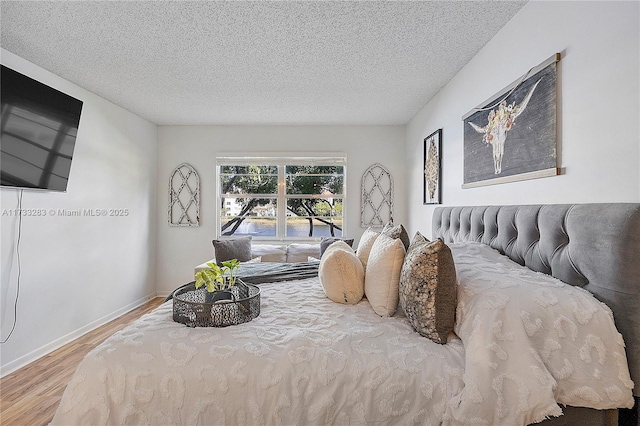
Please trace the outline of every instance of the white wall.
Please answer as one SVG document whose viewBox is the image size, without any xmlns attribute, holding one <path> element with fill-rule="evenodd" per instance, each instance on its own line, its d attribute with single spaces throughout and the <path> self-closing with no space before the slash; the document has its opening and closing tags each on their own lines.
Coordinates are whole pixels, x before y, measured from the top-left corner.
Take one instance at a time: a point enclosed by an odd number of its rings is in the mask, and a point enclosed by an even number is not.
<svg viewBox="0 0 640 426">
<path fill-rule="evenodd" d="M 6 51 L 2 50 L 1 63 L 79 99 L 84 101 L 67 193 L 23 191 L 22 209 L 43 209 L 48 213 L 43 217 L 23 217 L 19 248 L 21 273 L 16 327 L 10 339 L 0 347 L 2 376 L 35 359 L 86 331 L 142 303 L 155 295 L 156 157 L 157 126 Z M 2 189 L 0 193 L 2 216 L 2 290 L 1 295 L 2 339 L 6 338 L 11 329 L 18 273 L 15 252 L 17 240 L 17 219 L 6 211 L 17 208 L 18 189 Z M 59 216 L 57 209 L 129 209 L 126 217 Z"/>
<path fill-rule="evenodd" d="M 355 237 L 357 242 L 363 231 L 360 227 L 360 188 L 362 175 L 367 168 L 378 161 L 388 168 L 393 176 L 396 190 L 394 220 L 402 222 L 405 218 L 404 144 L 405 136 L 405 126 L 187 126 L 159 126 L 158 131 L 158 227 L 157 287 L 159 294 L 168 294 L 178 286 L 193 280 L 193 267 L 211 258 L 213 254 L 211 240 L 215 238 L 215 216 L 218 210 L 215 204 L 215 157 L 222 152 L 245 152 L 249 155 L 256 152 L 344 152 L 347 156 L 347 204 L 345 236 Z M 171 171 L 182 162 L 190 163 L 199 174 L 201 186 L 200 227 L 169 227 L 167 222 L 168 184 Z"/>
<path fill-rule="evenodd" d="M 421 182 L 423 139 L 438 128 L 443 128 L 443 203 L 447 205 L 465 205 L 597 202 L 640 202 L 640 82 L 639 2 L 542 2 L 532 1 L 523 7 L 512 19 L 407 125 L 407 182 Z M 461 189 L 463 177 L 463 131 L 462 116 L 557 51 L 563 54 L 558 68 L 559 94 L 559 166 L 564 170 L 561 176 L 469 189 Z M 431 217 L 434 207 L 422 205 L 422 185 L 413 185 L 408 191 L 408 222 L 411 233 L 419 230 L 431 236 Z"/>
</svg>

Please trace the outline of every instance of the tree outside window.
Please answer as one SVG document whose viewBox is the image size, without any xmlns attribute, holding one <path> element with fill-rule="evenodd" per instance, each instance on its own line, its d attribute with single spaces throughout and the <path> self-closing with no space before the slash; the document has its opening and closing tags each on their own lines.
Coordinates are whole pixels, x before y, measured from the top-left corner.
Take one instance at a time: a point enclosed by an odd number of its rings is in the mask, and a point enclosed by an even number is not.
<svg viewBox="0 0 640 426">
<path fill-rule="evenodd" d="M 218 164 L 219 183 L 220 221 L 219 235 L 224 236 L 252 235 L 256 237 L 287 238 L 303 238 L 327 236 L 341 236 L 343 227 L 345 168 L 344 164 L 332 164 L 328 165 L 308 164 L 300 163 L 282 162 L 278 164 L 251 163 L 246 165 Z"/>
</svg>

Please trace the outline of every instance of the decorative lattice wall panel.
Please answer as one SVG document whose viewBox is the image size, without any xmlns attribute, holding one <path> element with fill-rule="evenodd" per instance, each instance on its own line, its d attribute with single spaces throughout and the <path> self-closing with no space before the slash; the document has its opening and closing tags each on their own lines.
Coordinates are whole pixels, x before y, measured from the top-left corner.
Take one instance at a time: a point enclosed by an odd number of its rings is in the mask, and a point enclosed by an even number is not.
<svg viewBox="0 0 640 426">
<path fill-rule="evenodd" d="M 393 186 L 393 178 L 390 172 L 385 167 L 377 163 L 368 168 L 363 175 L 362 179 L 361 190 L 362 195 L 361 204 L 361 227 L 382 227 L 388 222 L 392 220 L 394 191 Z"/>
<path fill-rule="evenodd" d="M 174 169 L 171 175 L 169 185 L 169 195 L 168 222 L 170 226 L 199 226 L 199 209 L 200 189 L 199 176 L 193 167 L 186 163 L 182 163 Z"/>
</svg>

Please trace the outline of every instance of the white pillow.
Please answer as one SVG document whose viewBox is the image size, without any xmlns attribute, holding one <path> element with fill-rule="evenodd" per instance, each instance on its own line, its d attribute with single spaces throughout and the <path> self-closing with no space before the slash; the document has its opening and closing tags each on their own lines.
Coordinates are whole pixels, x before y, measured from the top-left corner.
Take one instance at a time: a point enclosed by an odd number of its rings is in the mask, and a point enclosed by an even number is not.
<svg viewBox="0 0 640 426">
<path fill-rule="evenodd" d="M 288 263 L 292 263 L 307 262 L 309 256 L 320 258 L 320 244 L 318 243 L 311 244 L 297 243 L 292 243 L 287 246 L 287 251 L 286 260 Z"/>
<path fill-rule="evenodd" d="M 392 238 L 386 235 L 382 234 L 376 238 L 370 252 L 366 268 L 365 283 L 365 294 L 373 309 L 378 315 L 388 317 L 394 315 L 397 309 L 399 298 L 399 282 L 405 254 L 405 249 L 401 240 Z"/>
<path fill-rule="evenodd" d="M 252 257 L 261 257 L 262 262 L 273 262 L 286 263 L 286 246 L 263 244 L 257 244 L 252 246 Z"/>
<path fill-rule="evenodd" d="M 366 271 L 367 264 L 371 249 L 375 241 L 380 234 L 380 233 L 374 231 L 368 228 L 363 234 L 359 242 L 356 252 L 357 256 L 360 260 Z"/>
<path fill-rule="evenodd" d="M 349 304 L 357 304 L 362 298 L 364 294 L 364 281 L 365 275 L 363 266 L 351 247 L 346 243 L 340 241 L 332 244 L 327 248 L 322 257 L 320 262 L 318 274 L 320 282 L 327 297 L 333 301 L 338 303 Z"/>
</svg>

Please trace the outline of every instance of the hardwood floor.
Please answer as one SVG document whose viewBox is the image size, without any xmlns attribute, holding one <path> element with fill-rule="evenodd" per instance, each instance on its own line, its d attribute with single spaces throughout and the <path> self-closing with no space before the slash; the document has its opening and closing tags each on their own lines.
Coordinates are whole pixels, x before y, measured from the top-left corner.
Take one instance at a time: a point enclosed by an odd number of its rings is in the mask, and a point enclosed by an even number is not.
<svg viewBox="0 0 640 426">
<path fill-rule="evenodd" d="M 31 426 L 46 425 L 51 421 L 67 385 L 80 362 L 87 353 L 114 333 L 120 330 L 141 316 L 153 310 L 163 302 L 165 298 L 154 298 L 143 305 L 96 329 L 24 367 L 0 379 L 0 425 L 5 426 L 11 425 L 22 426 L 27 425 Z"/>
</svg>

